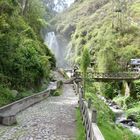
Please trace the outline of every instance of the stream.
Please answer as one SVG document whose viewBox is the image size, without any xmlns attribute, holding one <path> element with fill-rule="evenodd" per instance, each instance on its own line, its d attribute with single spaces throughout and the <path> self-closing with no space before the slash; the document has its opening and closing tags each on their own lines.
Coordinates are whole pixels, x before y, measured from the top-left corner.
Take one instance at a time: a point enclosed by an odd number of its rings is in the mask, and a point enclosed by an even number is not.
<svg viewBox="0 0 140 140">
<path fill-rule="evenodd" d="M 120 124 L 124 127 L 127 128 L 136 135 L 139 135 L 140 137 L 140 129 L 136 127 L 136 123 L 132 120 L 131 119 L 127 119 L 125 112 L 114 102 L 110 100 L 108 100 L 104 97 L 100 95 L 98 95 L 99 98 L 106 103 L 106 104 L 114 113 L 116 118 L 115 122 L 116 124 Z"/>
</svg>

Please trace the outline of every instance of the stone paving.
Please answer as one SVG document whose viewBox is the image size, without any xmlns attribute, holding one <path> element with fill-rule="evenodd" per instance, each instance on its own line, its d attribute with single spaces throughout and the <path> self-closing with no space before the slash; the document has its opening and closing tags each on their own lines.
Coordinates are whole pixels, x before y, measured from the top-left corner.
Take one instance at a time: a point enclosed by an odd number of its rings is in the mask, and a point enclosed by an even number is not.
<svg viewBox="0 0 140 140">
<path fill-rule="evenodd" d="M 47 99 L 23 111 L 17 115 L 17 118 L 18 124 L 14 126 L 10 127 L 0 125 L 0 140 L 75 140 L 76 123 L 76 118 L 75 107 L 77 106 L 78 98 L 75 94 L 73 90 L 71 85 L 64 85 L 63 92 L 64 93 L 60 96 L 54 97 L 50 97 Z"/>
</svg>

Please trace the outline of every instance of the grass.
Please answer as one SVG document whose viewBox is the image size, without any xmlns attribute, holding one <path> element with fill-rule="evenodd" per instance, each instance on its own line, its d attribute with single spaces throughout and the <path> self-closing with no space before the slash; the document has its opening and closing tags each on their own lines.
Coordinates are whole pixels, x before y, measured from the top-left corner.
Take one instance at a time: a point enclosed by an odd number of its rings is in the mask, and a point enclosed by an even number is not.
<svg viewBox="0 0 140 140">
<path fill-rule="evenodd" d="M 76 124 L 76 140 L 85 140 L 85 131 L 84 127 L 82 123 L 82 118 L 81 117 L 80 110 L 79 107 L 76 111 L 76 121 L 77 119 Z"/>
<path fill-rule="evenodd" d="M 105 140 L 140 140 L 140 137 L 133 135 L 128 129 L 124 129 L 122 126 L 116 125 L 112 123 L 112 124 L 108 122 L 105 122 L 100 125 L 99 126 L 100 129 L 105 138 Z"/>
</svg>

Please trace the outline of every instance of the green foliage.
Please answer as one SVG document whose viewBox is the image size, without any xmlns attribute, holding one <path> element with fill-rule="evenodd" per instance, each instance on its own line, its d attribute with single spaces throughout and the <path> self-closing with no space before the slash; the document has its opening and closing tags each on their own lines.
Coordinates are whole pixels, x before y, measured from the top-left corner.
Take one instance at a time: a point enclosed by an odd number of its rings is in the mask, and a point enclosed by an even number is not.
<svg viewBox="0 0 140 140">
<path fill-rule="evenodd" d="M 17 79 L 17 83 L 13 82 L 18 86 L 22 85 L 21 86 L 29 88 L 31 86 L 32 87 L 38 86 L 41 82 L 41 80 L 45 77 L 47 78 L 49 74 L 49 71 L 50 67 L 49 62 L 47 56 L 44 55 L 44 56 L 39 53 L 36 49 L 36 43 L 33 41 L 26 43 L 19 48 L 15 50 L 17 51 L 13 54 L 13 57 L 11 61 L 11 73 L 13 77 Z"/>
<path fill-rule="evenodd" d="M 45 14 L 47 14 L 45 10 L 45 8 L 43 2 L 44 1 L 37 0 L 31 1 L 33 0 L 28 0 L 28 6 L 25 7 L 25 9 L 24 13 L 23 13 L 26 20 L 29 24 L 35 31 L 35 32 L 39 34 L 40 32 L 41 27 L 43 27 L 47 25 L 47 22 L 43 19 L 45 18 Z"/>
<path fill-rule="evenodd" d="M 127 6 L 130 8 L 125 9 L 124 13 L 116 13 L 111 10 L 116 7 L 116 3 L 112 4 L 111 1 L 93 0 L 87 0 L 80 3 L 76 3 L 71 9 L 60 15 L 56 21 L 56 26 L 62 27 L 59 30 L 60 34 L 71 21 L 76 28 L 72 34 L 72 42 L 74 55 L 74 59 L 77 64 L 82 60 L 81 56 L 83 51 L 83 44 L 89 48 L 89 50 L 92 62 L 94 62 L 93 69 L 98 72 L 109 72 L 114 73 L 128 70 L 128 64 L 130 64 L 130 59 L 135 58 L 140 58 L 140 51 L 139 46 L 140 42 L 139 15 L 139 1 L 137 0 L 134 1 L 130 4 L 127 5 L 123 4 L 118 7 Z M 112 84 L 103 84 L 102 91 L 103 93 L 111 98 L 116 95 L 116 90 L 118 90 L 118 84 L 114 85 L 115 91 L 112 88 Z M 115 30 L 112 24 L 118 24 L 120 30 Z M 132 20 L 128 21 L 128 11 Z M 120 17 L 116 17 L 120 14 Z M 116 19 L 118 21 L 115 23 Z M 60 19 L 64 19 L 63 21 Z M 100 85 L 99 88 L 100 90 Z"/>
<path fill-rule="evenodd" d="M 100 84 L 99 85 L 100 89 L 100 93 L 103 93 L 106 98 L 113 99 L 113 96 L 114 98 L 117 94 L 118 96 L 118 87 L 117 83 L 102 83 Z"/>
<path fill-rule="evenodd" d="M 116 59 L 115 57 L 117 52 L 115 51 L 111 44 L 110 45 L 101 49 L 100 50 L 98 54 L 97 53 L 98 58 L 97 56 L 98 70 L 100 72 L 113 72 L 117 71 L 117 66 Z"/>
<path fill-rule="evenodd" d="M 83 50 L 82 56 L 81 59 L 81 70 L 83 73 L 85 75 L 88 67 L 90 63 L 90 56 L 89 51 L 87 46 L 85 46 Z"/>
<path fill-rule="evenodd" d="M 7 104 L 11 102 L 12 101 L 14 101 L 14 96 L 13 96 L 11 91 L 7 88 L 6 88 L 1 85 L 0 86 L 0 106 L 6 105 Z"/>
<path fill-rule="evenodd" d="M 40 28 L 42 27 L 41 24 L 45 24 L 45 21 L 43 21 L 43 14 L 44 10 L 40 1 L 36 0 L 34 2 L 30 1 L 29 2 L 29 6 L 24 16 L 23 14 L 22 16 L 20 7 L 17 1 L 9 0 L 1 0 L 0 3 L 0 43 L 0 73 L 2 80 L 2 84 L 7 86 L 13 89 L 13 88 L 19 90 L 24 90 L 30 88 L 39 88 L 45 79 L 49 80 L 49 78 L 50 70 L 55 67 L 55 61 L 54 54 L 53 56 L 47 46 L 46 47 L 41 39 L 39 32 Z M 38 4 L 41 4 L 41 5 L 38 6 Z"/>
<path fill-rule="evenodd" d="M 120 53 L 122 61 L 123 60 L 127 62 L 128 64 L 130 61 L 130 59 L 135 58 L 139 58 L 140 56 L 140 54 L 139 47 L 135 45 L 132 45 L 128 46 L 124 48 L 123 47 Z"/>
<path fill-rule="evenodd" d="M 138 80 L 134 82 L 136 89 L 137 96 L 138 95 L 140 95 L 140 80 Z"/>
<path fill-rule="evenodd" d="M 87 46 L 85 46 L 83 50 L 83 51 L 80 64 L 81 70 L 84 78 L 88 78 L 87 77 L 87 69 L 90 64 L 90 56 L 89 51 Z M 86 80 L 84 79 L 83 83 L 84 87 L 84 93 L 86 89 Z"/>
</svg>

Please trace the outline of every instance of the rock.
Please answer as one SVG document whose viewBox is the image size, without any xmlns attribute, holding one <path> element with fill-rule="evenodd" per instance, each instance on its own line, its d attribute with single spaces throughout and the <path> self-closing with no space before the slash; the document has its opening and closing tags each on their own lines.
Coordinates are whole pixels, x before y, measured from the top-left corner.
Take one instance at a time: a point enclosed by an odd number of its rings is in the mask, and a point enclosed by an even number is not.
<svg viewBox="0 0 140 140">
<path fill-rule="evenodd" d="M 115 109 L 119 109 L 121 108 L 117 105 L 113 106 Z"/>
<path fill-rule="evenodd" d="M 15 97 L 18 95 L 18 91 L 16 90 L 11 90 L 11 92 L 14 98 Z"/>
<path fill-rule="evenodd" d="M 132 120 L 131 119 L 128 119 L 120 121 L 120 123 L 127 124 L 132 122 Z"/>
<path fill-rule="evenodd" d="M 134 126 L 134 122 L 129 122 L 128 125 L 130 126 Z"/>
</svg>

